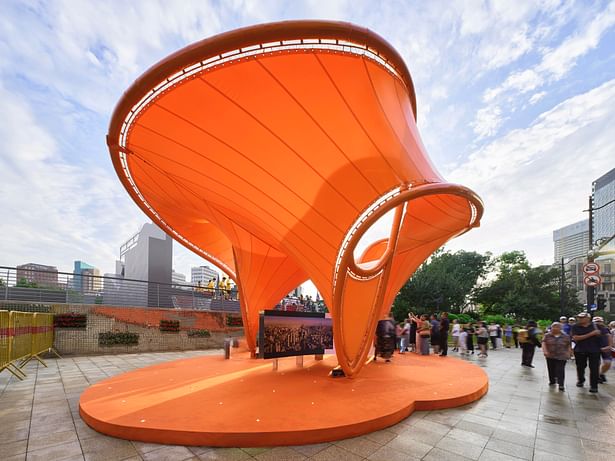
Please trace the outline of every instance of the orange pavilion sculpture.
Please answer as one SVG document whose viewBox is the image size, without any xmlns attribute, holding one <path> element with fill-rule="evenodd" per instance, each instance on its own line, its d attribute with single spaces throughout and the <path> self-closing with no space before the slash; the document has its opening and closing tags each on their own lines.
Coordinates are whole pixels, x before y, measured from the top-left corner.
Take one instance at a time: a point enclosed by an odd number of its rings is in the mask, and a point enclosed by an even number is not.
<svg viewBox="0 0 615 461">
<path fill-rule="evenodd" d="M 254 352 L 259 311 L 270 308 L 296 286 L 310 278 L 322 295 L 332 315 L 337 358 L 347 377 L 356 375 L 366 362 L 377 321 L 387 313 L 399 289 L 426 258 L 446 241 L 479 225 L 483 209 L 479 196 L 464 186 L 446 183 L 430 162 L 416 127 L 416 100 L 412 80 L 402 57 L 383 39 L 369 30 L 345 23 L 318 21 L 291 21 L 244 28 L 209 38 L 176 52 L 146 71 L 123 95 L 113 115 L 107 140 L 115 169 L 130 196 L 151 219 L 183 245 L 224 270 L 238 284 L 247 345 Z M 386 214 L 393 215 L 388 237 L 371 243 L 358 255 L 357 246 L 367 230 Z"/>
</svg>

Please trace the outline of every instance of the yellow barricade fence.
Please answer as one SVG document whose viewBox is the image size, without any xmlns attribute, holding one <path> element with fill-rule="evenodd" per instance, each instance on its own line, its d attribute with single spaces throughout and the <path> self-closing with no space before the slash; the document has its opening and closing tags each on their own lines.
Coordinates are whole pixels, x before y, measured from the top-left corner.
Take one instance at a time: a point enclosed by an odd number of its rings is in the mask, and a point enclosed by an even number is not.
<svg viewBox="0 0 615 461">
<path fill-rule="evenodd" d="M 53 348 L 54 333 L 53 314 L 39 313 L 34 313 L 32 316 L 31 339 L 31 346 L 30 355 L 20 364 L 20 368 L 26 365 L 33 358 L 37 360 L 46 367 L 48 367 L 41 357 L 42 354 L 49 352 L 53 352 L 57 357 L 61 358 L 59 354 Z"/>
<path fill-rule="evenodd" d="M 11 356 L 11 346 L 12 338 L 10 324 L 9 312 L 5 310 L 0 310 L 0 372 L 6 369 L 20 379 L 26 376 L 12 363 Z"/>
<path fill-rule="evenodd" d="M 47 366 L 40 356 L 47 352 L 51 352 L 60 357 L 53 347 L 54 335 L 54 329 L 53 314 L 39 313 L 32 313 L 1 310 L 0 315 L 0 372 L 6 369 L 22 381 L 27 375 L 21 370 L 30 360 L 35 359 L 45 366 Z"/>
</svg>

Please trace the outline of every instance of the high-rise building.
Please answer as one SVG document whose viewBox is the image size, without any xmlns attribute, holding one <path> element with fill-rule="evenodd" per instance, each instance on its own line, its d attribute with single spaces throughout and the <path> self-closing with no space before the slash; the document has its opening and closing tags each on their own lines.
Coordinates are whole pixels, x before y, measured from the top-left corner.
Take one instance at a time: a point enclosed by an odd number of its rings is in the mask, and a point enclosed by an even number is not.
<svg viewBox="0 0 615 461">
<path fill-rule="evenodd" d="M 554 257 L 555 263 L 560 263 L 562 258 L 566 260 L 582 256 L 586 258 L 589 250 L 589 220 L 584 220 L 553 231 L 554 251 Z"/>
<path fill-rule="evenodd" d="M 16 267 L 16 272 L 17 282 L 24 280 L 29 283 L 35 283 L 39 286 L 58 287 L 58 267 L 32 263 L 28 263 Z"/>
<path fill-rule="evenodd" d="M 88 293 L 97 292 L 102 289 L 102 280 L 100 277 L 100 273 L 99 269 L 82 261 L 77 260 L 74 261 L 73 280 L 73 289 L 74 289 L 82 293 Z"/>
<path fill-rule="evenodd" d="M 151 223 L 145 223 L 140 231 L 127 240 L 120 248 L 120 257 L 123 261 L 124 278 L 148 282 L 148 284 L 140 284 L 131 281 L 131 289 L 134 293 L 134 304 L 139 305 L 144 302 L 151 306 L 172 306 L 169 289 L 172 281 L 172 239 L 158 227 Z M 122 270 L 121 263 L 116 265 L 116 270 Z M 139 293 L 144 293 L 140 295 L 146 299 L 136 299 Z M 143 287 L 147 288 L 143 292 Z"/>
<path fill-rule="evenodd" d="M 124 277 L 130 279 L 169 284 L 171 283 L 172 265 L 172 239 L 158 227 L 151 223 L 147 223 L 142 226 L 139 232 L 134 235 L 123 244 L 120 248 L 120 256 L 124 264 Z"/>
<path fill-rule="evenodd" d="M 217 279 L 220 277 L 218 272 L 214 269 L 208 266 L 200 266 L 196 267 L 191 267 L 191 284 L 195 286 L 201 285 L 202 286 L 206 286 L 207 284 L 212 278 Z"/>
<path fill-rule="evenodd" d="M 596 242 L 608 240 L 615 235 L 615 168 L 602 176 L 592 183 L 592 198 L 594 211 L 593 214 L 593 240 Z"/>
</svg>

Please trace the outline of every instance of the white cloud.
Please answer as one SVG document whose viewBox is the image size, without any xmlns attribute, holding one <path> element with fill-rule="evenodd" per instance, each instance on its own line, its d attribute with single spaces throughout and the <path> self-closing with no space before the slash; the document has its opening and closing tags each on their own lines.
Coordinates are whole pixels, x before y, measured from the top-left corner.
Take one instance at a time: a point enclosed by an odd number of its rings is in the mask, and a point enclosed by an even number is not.
<svg viewBox="0 0 615 461">
<path fill-rule="evenodd" d="M 479 140 L 486 137 L 494 135 L 500 127 L 504 121 L 502 115 L 502 111 L 499 106 L 488 106 L 478 111 L 476 118 L 472 125 L 474 132 L 478 137 Z"/>
<path fill-rule="evenodd" d="M 551 231 L 557 228 L 583 218 L 582 210 L 586 208 L 587 198 L 591 191 L 591 182 L 613 167 L 613 147 L 615 143 L 615 133 L 611 126 L 615 116 L 615 79 L 594 89 L 568 99 L 538 117 L 529 127 L 512 131 L 473 153 L 465 164 L 450 174 L 448 179 L 470 186 L 484 198 L 486 209 L 481 228 L 467 234 L 451 244 L 452 248 L 470 247 L 497 252 L 522 248 L 528 249 L 533 262 L 543 262 L 552 260 Z"/>
<path fill-rule="evenodd" d="M 545 91 L 541 91 L 543 92 L 538 92 L 532 95 L 529 101 L 529 102 L 531 105 L 535 104 L 545 97 L 544 96 L 547 94 Z"/>
<path fill-rule="evenodd" d="M 120 242 L 137 226 L 140 213 L 129 201 L 119 182 L 105 171 L 93 165 L 82 168 L 67 162 L 59 153 L 56 141 L 39 123 L 28 105 L 0 87 L 3 121 L 0 127 L 0 192 L 2 198 L 2 219 L 0 223 L 2 264 L 14 265 L 29 262 L 36 262 L 69 268 L 72 259 L 82 259 L 94 264 L 104 270 L 111 270 Z"/>
</svg>

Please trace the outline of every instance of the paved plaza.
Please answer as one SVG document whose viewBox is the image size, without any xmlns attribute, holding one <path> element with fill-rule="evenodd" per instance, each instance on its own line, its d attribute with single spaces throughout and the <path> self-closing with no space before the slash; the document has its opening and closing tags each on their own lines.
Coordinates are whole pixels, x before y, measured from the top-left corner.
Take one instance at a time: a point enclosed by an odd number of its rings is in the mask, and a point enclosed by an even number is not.
<svg viewBox="0 0 615 461">
<path fill-rule="evenodd" d="M 311 459 L 325 461 L 364 460 L 486 460 L 613 460 L 615 451 L 615 371 L 609 374 L 611 383 L 601 386 L 599 395 L 588 394 L 588 388 L 575 388 L 574 364 L 567 365 L 567 392 L 559 392 L 556 387 L 547 384 L 545 363 L 541 353 L 537 351 L 534 370 L 520 366 L 520 349 L 491 351 L 487 359 L 468 359 L 485 368 L 490 378 L 490 390 L 484 398 L 470 405 L 445 411 L 417 412 L 395 426 L 360 437 L 329 443 L 294 447 L 227 449 L 157 445 L 116 439 L 99 434 L 86 426 L 78 415 L 79 394 L 89 385 L 107 377 L 133 369 L 179 358 L 185 358 L 222 351 L 205 351 L 76 357 L 47 360 L 48 369 L 32 361 L 27 367 L 28 378 L 21 383 L 4 371 L 0 376 L 0 458 L 5 461 L 30 460 L 148 460 L 294 460 Z M 433 356 L 445 366 L 448 359 Z"/>
</svg>

